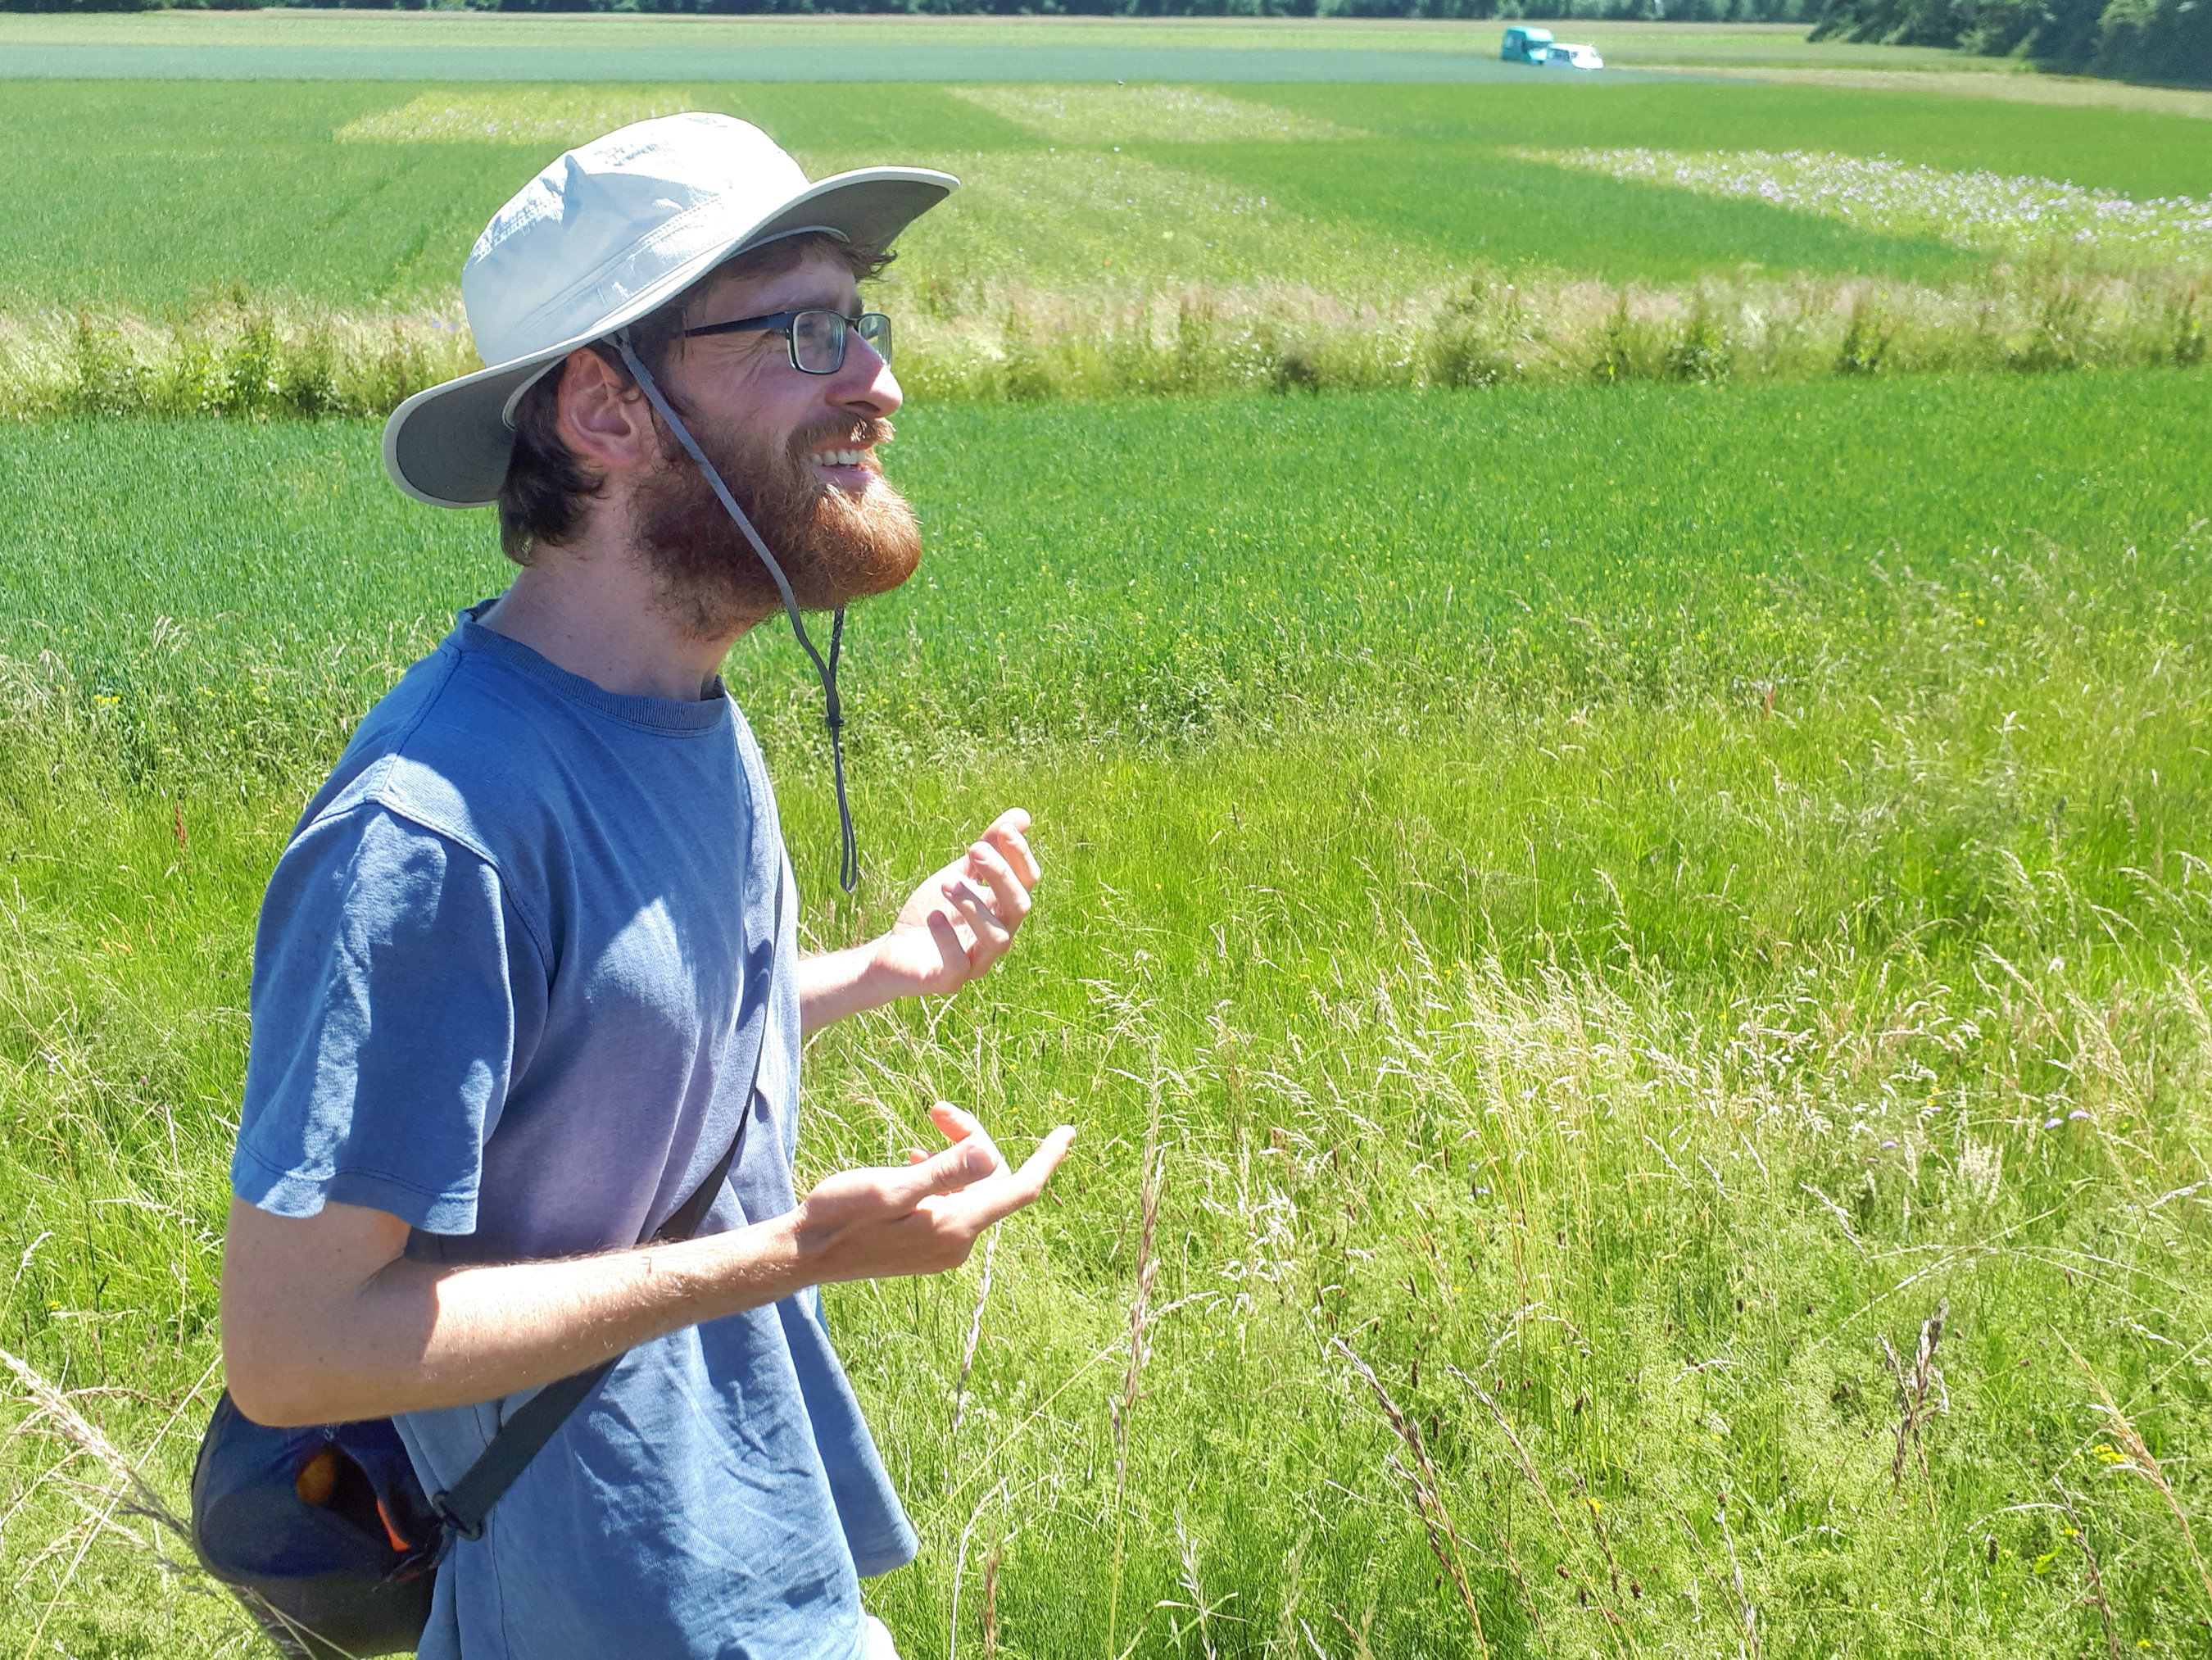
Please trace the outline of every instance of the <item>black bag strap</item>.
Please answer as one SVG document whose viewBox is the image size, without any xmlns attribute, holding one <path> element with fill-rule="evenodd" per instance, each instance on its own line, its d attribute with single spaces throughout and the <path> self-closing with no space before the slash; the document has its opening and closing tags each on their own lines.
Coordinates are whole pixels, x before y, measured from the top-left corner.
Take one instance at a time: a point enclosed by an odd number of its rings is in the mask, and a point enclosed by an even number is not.
<svg viewBox="0 0 2212 1660">
<path fill-rule="evenodd" d="M 447 1535 L 473 1541 L 481 1537 L 489 1511 L 571 1414 L 619 1361 L 620 1355 L 542 1388 L 501 1426 L 482 1454 L 452 1487 L 432 1496 L 430 1502 Z M 780 950 L 784 871 L 779 862 L 769 973 L 761 1034 L 735 1136 L 714 1167 L 680 1207 L 643 1243 L 678 1242 L 691 1237 L 704 1220 L 741 1152 L 769 1035 L 776 951 Z"/>
</svg>

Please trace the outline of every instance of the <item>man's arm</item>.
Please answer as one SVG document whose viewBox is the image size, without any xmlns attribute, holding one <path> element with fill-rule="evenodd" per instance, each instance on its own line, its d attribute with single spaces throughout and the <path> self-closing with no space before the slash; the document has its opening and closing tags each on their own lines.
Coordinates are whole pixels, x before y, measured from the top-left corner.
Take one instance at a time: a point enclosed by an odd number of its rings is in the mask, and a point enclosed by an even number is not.
<svg viewBox="0 0 2212 1660">
<path fill-rule="evenodd" d="M 1030 892 L 1042 872 L 1024 835 L 1032 822 L 1027 812 L 1013 808 L 1002 814 L 964 854 L 926 880 L 912 895 L 889 933 L 861 946 L 805 957 L 798 966 L 802 1031 L 809 1034 L 836 1020 L 908 996 L 950 994 L 987 973 L 1005 953 L 1033 903 Z"/>
<path fill-rule="evenodd" d="M 716 1236 L 558 1262 L 459 1268 L 406 1261 L 407 1224 L 381 1211 L 331 1202 L 312 1219 L 282 1219 L 234 1200 L 223 1271 L 222 1323 L 228 1383 L 234 1399 L 249 1420 L 276 1426 L 337 1422 L 483 1402 L 557 1380 L 672 1330 L 778 1300 L 812 1284 L 941 1272 L 963 1262 L 984 1228 L 1036 1200 L 1074 1136 L 1072 1127 L 1057 1128 L 1016 1172 L 971 1116 L 942 1104 L 932 1115 L 953 1146 L 904 1170 L 858 1170 L 828 1177 L 785 1216 Z"/>
</svg>

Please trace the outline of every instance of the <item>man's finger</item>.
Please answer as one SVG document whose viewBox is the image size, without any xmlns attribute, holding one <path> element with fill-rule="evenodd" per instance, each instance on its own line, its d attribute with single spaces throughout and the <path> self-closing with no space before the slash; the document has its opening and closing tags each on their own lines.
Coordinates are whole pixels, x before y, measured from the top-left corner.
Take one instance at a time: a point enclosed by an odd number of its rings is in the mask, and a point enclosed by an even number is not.
<svg viewBox="0 0 2212 1660">
<path fill-rule="evenodd" d="M 1029 824 L 1029 815 L 1018 808 L 1002 815 L 983 835 L 982 841 L 996 848 L 1004 856 L 1026 886 L 1035 886 L 1042 879 L 1041 866 L 1024 835 Z"/>
<path fill-rule="evenodd" d="M 957 1142 L 952 1146 L 905 1170 L 888 1173 L 884 1184 L 885 1194 L 895 1213 L 909 1212 L 931 1197 L 957 1193 L 1003 1171 L 1003 1162 L 988 1141 L 978 1143 L 970 1139 Z"/>
<path fill-rule="evenodd" d="M 948 896 L 945 909 L 931 910 L 927 918 L 927 926 L 941 955 L 949 962 L 963 964 L 969 959 L 972 940 L 964 937 L 957 915 Z"/>
<path fill-rule="evenodd" d="M 983 892 L 963 878 L 946 888 L 946 897 L 974 935 L 975 942 L 968 952 L 972 962 L 979 970 L 1002 955 L 1012 939 L 1011 928 L 988 901 Z"/>
<path fill-rule="evenodd" d="M 931 1106 L 930 1115 L 939 1131 L 953 1143 L 982 1146 L 988 1150 L 997 1171 L 1005 1171 L 1008 1167 L 1006 1159 L 981 1122 L 972 1114 L 950 1102 L 940 1100 Z"/>
<path fill-rule="evenodd" d="M 1014 1185 L 1024 1190 L 1024 1205 L 1036 1199 L 1070 1149 L 1078 1132 L 1073 1125 L 1063 1125 L 1055 1128 L 1012 1176 Z"/>
<path fill-rule="evenodd" d="M 1034 905 L 1028 888 L 1000 849 L 986 842 L 971 850 L 969 861 L 976 877 L 988 885 L 992 893 L 994 909 L 1011 931 L 1018 926 Z"/>
<path fill-rule="evenodd" d="M 963 1220 L 979 1231 L 1035 1202 L 1069 1150 L 1077 1133 L 1073 1126 L 1061 1126 L 1050 1134 L 1020 1168 L 989 1182 L 981 1183 L 945 1201 L 947 1208 L 957 1210 Z"/>
</svg>

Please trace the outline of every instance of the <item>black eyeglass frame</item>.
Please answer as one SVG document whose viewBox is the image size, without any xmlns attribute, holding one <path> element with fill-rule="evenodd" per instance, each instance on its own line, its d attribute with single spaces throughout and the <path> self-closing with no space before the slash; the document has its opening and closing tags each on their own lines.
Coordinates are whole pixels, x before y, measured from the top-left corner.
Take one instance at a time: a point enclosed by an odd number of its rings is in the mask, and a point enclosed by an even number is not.
<svg viewBox="0 0 2212 1660">
<path fill-rule="evenodd" d="M 869 312 L 853 319 L 833 308 L 811 307 L 685 329 L 683 338 L 744 332 L 779 332 L 784 334 L 792 366 L 800 373 L 817 375 L 836 374 L 844 367 L 848 333 L 858 333 L 888 366 L 892 356 L 890 319 L 884 313 Z M 834 319 L 834 362 L 826 368 L 809 368 L 799 359 L 798 332 L 799 320 L 811 315 Z"/>
</svg>

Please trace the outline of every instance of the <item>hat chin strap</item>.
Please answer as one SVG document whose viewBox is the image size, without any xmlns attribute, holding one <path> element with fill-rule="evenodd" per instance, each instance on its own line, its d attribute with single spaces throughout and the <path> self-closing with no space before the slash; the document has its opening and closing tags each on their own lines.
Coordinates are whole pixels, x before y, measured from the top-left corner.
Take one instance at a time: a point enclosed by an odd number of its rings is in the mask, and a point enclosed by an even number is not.
<svg viewBox="0 0 2212 1660">
<path fill-rule="evenodd" d="M 853 820 L 848 803 L 842 745 L 842 715 L 836 680 L 846 612 L 842 605 L 835 611 L 830 650 L 826 660 L 808 635 L 792 587 L 782 568 L 738 505 L 720 474 L 672 407 L 633 349 L 627 329 L 613 337 L 613 343 L 655 411 L 665 421 L 773 578 L 796 639 L 817 669 L 825 696 L 824 721 L 830 735 L 836 798 L 841 832 L 840 889 L 848 894 L 855 891 L 860 879 L 860 862 Z"/>
</svg>

